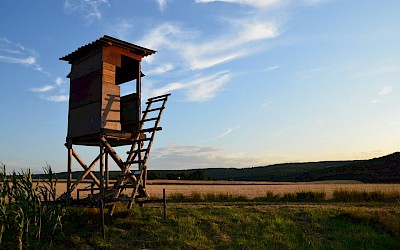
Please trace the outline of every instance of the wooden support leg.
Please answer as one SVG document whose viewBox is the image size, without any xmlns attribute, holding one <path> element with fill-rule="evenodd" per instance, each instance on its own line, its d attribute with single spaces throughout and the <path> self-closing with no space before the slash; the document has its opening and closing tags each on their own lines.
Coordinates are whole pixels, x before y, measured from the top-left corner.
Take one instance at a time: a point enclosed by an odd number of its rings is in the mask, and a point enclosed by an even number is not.
<svg viewBox="0 0 400 250">
<path fill-rule="evenodd" d="M 105 186 L 107 190 L 109 187 L 109 168 L 108 155 L 108 151 L 106 151 L 105 154 Z"/>
<path fill-rule="evenodd" d="M 105 194 L 105 190 L 104 175 L 104 147 L 103 147 L 100 142 L 100 191 L 103 198 L 104 198 Z"/>
<path fill-rule="evenodd" d="M 69 140 L 66 146 L 67 146 L 68 152 L 68 169 L 67 186 L 67 203 L 69 206 L 70 197 L 71 199 L 71 195 L 72 189 L 71 191 L 72 175 L 72 153 L 73 151 L 72 146 L 72 142 Z"/>
<path fill-rule="evenodd" d="M 103 145 L 111 157 L 116 163 L 122 171 L 124 174 L 128 174 L 131 172 L 129 168 L 129 165 L 125 165 L 123 161 L 122 160 L 111 146 L 103 136 L 101 139 L 102 146 Z M 134 185 L 136 183 L 136 179 L 134 176 L 130 175 L 129 174 L 129 178 Z M 115 184 L 115 185 L 113 186 L 118 187 L 122 184 L 123 180 L 124 179 L 119 179 Z"/>
<path fill-rule="evenodd" d="M 144 170 L 143 168 L 144 173 L 143 174 L 143 179 L 142 181 L 143 185 L 142 183 L 144 190 L 146 187 L 147 173 L 147 167 L 148 166 L 144 165 Z"/>
</svg>

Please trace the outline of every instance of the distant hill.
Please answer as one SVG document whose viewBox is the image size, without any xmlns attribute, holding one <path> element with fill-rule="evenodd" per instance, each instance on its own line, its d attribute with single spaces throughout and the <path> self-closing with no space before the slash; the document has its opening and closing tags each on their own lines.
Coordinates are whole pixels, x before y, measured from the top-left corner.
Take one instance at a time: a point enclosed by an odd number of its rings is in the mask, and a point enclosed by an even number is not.
<svg viewBox="0 0 400 250">
<path fill-rule="evenodd" d="M 400 183 L 400 151 L 389 155 L 368 160 L 342 161 L 329 161 L 298 163 L 292 163 L 278 164 L 266 166 L 236 169 L 238 168 L 216 168 L 183 170 L 148 170 L 148 179 L 182 179 L 197 180 L 201 179 L 224 180 L 249 181 L 297 182 L 302 182 L 332 180 L 356 180 L 371 183 Z M 63 179 L 67 178 L 67 173 L 57 173 L 58 178 Z M 79 177 L 84 171 L 78 171 L 73 173 L 73 178 Z M 110 178 L 115 178 L 119 172 L 110 172 Z"/>
<path fill-rule="evenodd" d="M 400 183 L 400 151 L 389 155 L 368 160 L 342 161 L 329 161 L 298 163 L 292 163 L 278 164 L 266 166 L 239 169 L 233 168 L 218 168 L 198 169 L 181 171 L 173 170 L 158 170 L 149 171 L 149 177 L 162 178 L 171 178 L 184 177 L 199 171 L 203 172 L 203 176 L 216 180 L 261 181 L 290 182 L 302 182 L 332 180 L 355 180 L 372 183 Z"/>
<path fill-rule="evenodd" d="M 365 182 L 374 183 L 382 182 L 389 183 L 400 182 L 400 153 L 398 152 L 386 156 L 369 160 L 361 161 L 355 161 L 345 165 L 336 167 L 330 167 L 323 169 L 312 171 L 308 173 L 309 180 L 357 180 Z"/>
</svg>

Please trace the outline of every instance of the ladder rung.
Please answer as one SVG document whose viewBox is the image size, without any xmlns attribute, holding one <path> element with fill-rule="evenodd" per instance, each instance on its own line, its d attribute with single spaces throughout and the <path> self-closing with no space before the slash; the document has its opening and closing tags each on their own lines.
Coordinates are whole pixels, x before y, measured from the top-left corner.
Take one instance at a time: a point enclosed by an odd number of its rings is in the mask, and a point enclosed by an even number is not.
<svg viewBox="0 0 400 250">
<path fill-rule="evenodd" d="M 166 99 L 167 98 L 163 98 L 159 99 L 155 99 L 150 101 L 148 101 L 145 103 L 148 104 L 158 102 L 165 101 Z"/>
<path fill-rule="evenodd" d="M 148 138 L 136 139 L 132 140 L 132 142 L 138 142 L 149 141 L 153 139 L 150 137 L 146 137 Z"/>
<path fill-rule="evenodd" d="M 146 122 L 151 121 L 157 120 L 160 118 L 158 117 L 153 117 L 155 118 L 151 118 L 145 119 L 140 121 L 132 122 L 132 124 L 137 124 Z"/>
<path fill-rule="evenodd" d="M 135 175 L 132 171 L 131 173 L 121 174 L 117 175 L 120 177 L 132 176 Z"/>
<path fill-rule="evenodd" d="M 119 186 L 115 187 L 118 189 L 121 188 L 134 188 L 135 186 L 131 184 L 127 184 Z"/>
<path fill-rule="evenodd" d="M 159 99 L 165 98 L 171 95 L 172 94 L 164 94 L 166 95 L 162 95 L 154 97 L 148 99 L 148 103 L 149 102 Z"/>
<path fill-rule="evenodd" d="M 145 119 L 139 122 L 145 122 L 157 120 L 160 118 L 158 117 L 153 117 L 155 118 L 151 118 Z"/>
<path fill-rule="evenodd" d="M 137 160 L 133 161 L 127 161 L 126 164 L 134 164 L 141 163 L 145 163 L 145 161 L 143 160 Z"/>
<path fill-rule="evenodd" d="M 142 111 L 142 113 L 150 112 L 157 111 L 165 109 L 165 107 L 158 107 L 160 108 L 147 109 L 149 110 Z"/>
<path fill-rule="evenodd" d="M 141 152 L 145 152 L 149 149 L 145 148 L 147 149 L 141 149 L 139 150 L 135 149 L 137 150 L 127 151 L 127 154 L 139 152 L 140 151 Z"/>
<path fill-rule="evenodd" d="M 146 133 L 151 132 L 158 131 L 162 130 L 162 127 L 152 127 L 154 128 L 149 128 L 143 129 L 137 132 L 142 133 Z"/>
</svg>

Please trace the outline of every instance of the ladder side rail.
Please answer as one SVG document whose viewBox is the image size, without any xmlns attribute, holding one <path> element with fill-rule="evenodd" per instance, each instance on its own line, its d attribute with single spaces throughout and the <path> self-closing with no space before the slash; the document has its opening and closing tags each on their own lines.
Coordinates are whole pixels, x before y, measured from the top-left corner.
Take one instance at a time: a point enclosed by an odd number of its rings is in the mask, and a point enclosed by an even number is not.
<svg viewBox="0 0 400 250">
<path fill-rule="evenodd" d="M 128 163 L 133 160 L 136 156 L 134 156 L 134 151 L 137 145 L 138 147 L 141 142 L 140 139 L 140 133 L 138 132 L 134 140 L 134 142 L 131 147 L 130 152 L 128 155 L 127 159 L 126 163 L 127 161 L 126 167 L 129 168 L 131 164 Z M 146 119 L 148 112 L 151 106 L 151 103 L 149 103 L 146 108 L 143 114 L 142 120 Z M 143 128 L 143 124 L 141 121 L 138 130 L 139 131 L 141 131 Z"/>
<path fill-rule="evenodd" d="M 157 118 L 158 118 L 155 122 L 154 127 L 157 128 L 160 122 L 161 116 L 162 115 L 165 108 L 166 102 L 167 104 L 168 96 L 170 95 L 166 95 L 163 101 L 162 106 L 163 109 L 160 109 Z M 153 143 L 156 132 L 156 130 L 154 130 L 151 134 L 151 139 L 148 144 L 147 151 L 145 152 L 145 156 L 144 161 L 146 162 L 149 156 L 150 150 Z"/>
</svg>

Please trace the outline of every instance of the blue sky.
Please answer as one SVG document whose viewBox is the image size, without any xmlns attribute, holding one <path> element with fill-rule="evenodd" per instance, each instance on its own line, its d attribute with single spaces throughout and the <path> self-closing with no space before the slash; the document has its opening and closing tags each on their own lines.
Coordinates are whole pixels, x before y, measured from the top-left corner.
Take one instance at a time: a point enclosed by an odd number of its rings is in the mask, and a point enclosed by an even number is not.
<svg viewBox="0 0 400 250">
<path fill-rule="evenodd" d="M 172 93 L 161 123 L 163 130 L 157 134 L 150 157 L 149 169 L 178 169 L 216 167 L 248 167 L 285 162 L 356 159 L 372 158 L 399 151 L 400 134 L 399 99 L 400 79 L 400 28 L 400 1 L 290 0 L 146 0 L 139 1 L 98 0 L 32 1 L 0 1 L 0 118 L 0 160 L 9 169 L 24 169 L 28 167 L 37 173 L 48 163 L 57 171 L 66 171 L 67 152 L 64 146 L 67 128 L 69 83 L 66 77 L 71 65 L 57 59 L 106 34 L 159 52 L 143 61 L 143 96 L 147 97 L 167 93 Z M 77 150 L 88 164 L 98 152 L 98 148 L 78 147 Z M 120 154 L 127 150 L 120 148 Z"/>
</svg>

